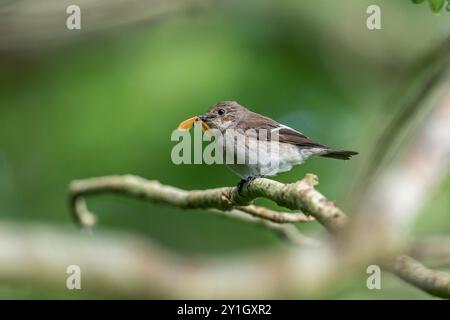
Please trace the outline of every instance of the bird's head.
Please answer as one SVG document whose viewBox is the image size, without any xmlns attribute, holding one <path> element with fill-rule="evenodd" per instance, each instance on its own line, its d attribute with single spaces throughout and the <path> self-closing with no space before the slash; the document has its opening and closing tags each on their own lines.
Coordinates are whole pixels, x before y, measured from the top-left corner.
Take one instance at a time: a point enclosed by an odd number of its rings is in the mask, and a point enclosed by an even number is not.
<svg viewBox="0 0 450 320">
<path fill-rule="evenodd" d="M 248 110 L 234 101 L 225 101 L 217 104 L 210 108 L 207 113 L 199 116 L 200 119 L 206 123 L 209 127 L 223 131 L 235 125 Z"/>
</svg>

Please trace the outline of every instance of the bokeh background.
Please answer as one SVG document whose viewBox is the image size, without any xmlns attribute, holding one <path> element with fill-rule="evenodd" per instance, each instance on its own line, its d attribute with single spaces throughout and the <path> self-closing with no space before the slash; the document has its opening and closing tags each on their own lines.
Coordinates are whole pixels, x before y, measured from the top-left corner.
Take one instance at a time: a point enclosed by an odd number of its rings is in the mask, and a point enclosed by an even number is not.
<svg viewBox="0 0 450 320">
<path fill-rule="evenodd" d="M 358 183 L 358 171 L 369 159 L 365 156 L 383 129 L 383 124 L 401 105 L 402 90 L 409 87 L 405 81 L 412 65 L 449 35 L 450 13 L 445 11 L 435 15 L 426 3 L 417 5 L 409 1 L 372 0 L 232 1 L 191 1 L 178 8 L 179 2 L 171 1 L 170 9 L 153 16 L 152 11 L 159 11 L 164 2 L 131 2 L 129 10 L 113 11 L 112 6 L 119 2 L 78 1 L 82 11 L 82 29 L 70 31 L 65 28 L 66 6 L 77 1 L 43 1 L 40 6 L 27 1 L 18 9 L 8 1 L 3 2 L 0 45 L 0 218 L 4 221 L 22 224 L 44 224 L 67 230 L 76 230 L 69 216 L 66 200 L 68 185 L 73 179 L 104 175 L 129 173 L 188 189 L 217 187 L 236 184 L 240 179 L 225 167 L 218 165 L 174 165 L 169 157 L 175 143 L 170 140 L 171 133 L 182 120 L 203 112 L 218 101 L 235 100 L 256 112 L 264 114 L 286 124 L 327 145 L 360 151 L 362 155 L 346 162 L 318 158 L 277 177 L 278 181 L 293 182 L 309 171 L 320 177 L 319 190 L 345 209 L 350 208 L 352 186 Z M 266 230 L 197 210 L 188 211 L 146 203 L 117 196 L 101 196 L 89 201 L 91 208 L 100 215 L 97 229 L 125 231 L 153 239 L 171 250 L 185 254 L 219 254 L 282 246 L 281 240 Z M 334 290 L 325 297 L 338 299 L 425 298 L 431 297 L 388 274 L 383 274 L 383 290 L 367 290 L 365 273 L 360 273 L 338 290 Z M 415 226 L 415 234 L 444 233 L 450 229 L 450 180 L 447 176 L 441 190 L 436 194 Z M 48 291 L 24 285 L 0 284 L 0 298 L 103 298 L 88 292 Z M 382 15 L 382 30 L 369 31 L 366 26 L 368 4 L 379 4 Z M 313 234 L 322 232 L 320 225 L 301 225 L 303 231 Z M 144 17 L 132 18 L 137 11 L 143 12 Z M 24 10 L 24 14 L 15 17 L 15 10 Z M 34 27 L 19 27 L 26 22 Z"/>
</svg>

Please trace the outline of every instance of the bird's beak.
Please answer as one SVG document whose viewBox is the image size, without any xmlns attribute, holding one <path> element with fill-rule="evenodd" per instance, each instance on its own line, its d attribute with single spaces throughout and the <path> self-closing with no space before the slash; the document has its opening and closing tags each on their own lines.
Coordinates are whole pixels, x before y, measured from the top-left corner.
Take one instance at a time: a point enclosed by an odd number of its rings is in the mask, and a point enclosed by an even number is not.
<svg viewBox="0 0 450 320">
<path fill-rule="evenodd" d="M 211 117 L 209 115 L 205 114 L 201 115 L 199 115 L 199 118 L 203 121 L 207 121 L 211 119 Z"/>
</svg>

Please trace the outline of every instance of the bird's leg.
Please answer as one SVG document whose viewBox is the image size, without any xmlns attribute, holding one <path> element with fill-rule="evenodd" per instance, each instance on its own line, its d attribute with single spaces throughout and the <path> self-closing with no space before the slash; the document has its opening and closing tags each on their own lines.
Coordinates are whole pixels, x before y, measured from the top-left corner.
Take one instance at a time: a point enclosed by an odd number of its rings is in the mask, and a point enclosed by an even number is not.
<svg viewBox="0 0 450 320">
<path fill-rule="evenodd" d="M 247 180 L 245 179 L 241 179 L 239 183 L 237 184 L 238 190 L 238 194 L 241 195 L 241 192 L 243 187 Z"/>
</svg>

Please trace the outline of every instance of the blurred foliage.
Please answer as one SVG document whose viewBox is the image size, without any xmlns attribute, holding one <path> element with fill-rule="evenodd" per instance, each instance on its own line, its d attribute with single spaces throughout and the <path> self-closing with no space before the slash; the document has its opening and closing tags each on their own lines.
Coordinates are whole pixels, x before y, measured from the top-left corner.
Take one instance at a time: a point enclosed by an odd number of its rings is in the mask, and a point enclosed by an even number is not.
<svg viewBox="0 0 450 320">
<path fill-rule="evenodd" d="M 448 11 L 450 11 L 450 0 L 428 0 L 428 2 L 433 12 L 438 13 L 442 10 L 446 2 L 447 2 L 446 9 Z M 426 0 L 410 0 L 413 2 L 417 4 L 423 3 Z"/>
<path fill-rule="evenodd" d="M 187 189 L 216 187 L 236 184 L 240 179 L 221 165 L 173 165 L 170 159 L 171 148 L 176 144 L 169 137 L 180 121 L 203 112 L 220 100 L 235 100 L 255 111 L 267 115 L 301 131 L 324 144 L 366 152 L 373 135 L 379 135 L 380 121 L 385 121 L 395 106 L 383 104 L 403 80 L 402 76 L 413 62 L 448 35 L 449 25 L 448 17 L 432 15 L 407 2 L 383 0 L 263 1 L 223 1 L 216 9 L 173 15 L 155 23 L 143 23 L 68 43 L 42 43 L 40 48 L 0 54 L 0 212 L 2 219 L 23 223 L 43 223 L 74 228 L 66 208 L 67 186 L 72 179 L 94 176 L 131 173 Z M 200 254 L 220 254 L 282 245 L 280 241 L 267 230 L 222 218 L 199 210 L 186 211 L 112 196 L 103 196 L 90 200 L 90 207 L 99 214 L 99 229 L 112 228 L 145 235 L 178 252 Z M 318 189 L 344 207 L 349 185 L 362 157 L 346 162 L 317 158 L 275 179 L 291 183 L 310 171 L 319 175 L 321 184 Z M 330 298 L 423 298 L 428 296 L 396 279 L 387 275 L 381 291 L 376 292 L 365 289 L 365 274 L 363 270 L 348 289 L 330 293 Z M 416 231 L 422 234 L 448 231 L 450 227 L 449 199 L 450 182 L 448 178 L 441 194 L 437 194 L 419 221 Z M 56 293 L 0 285 L 0 297 L 55 297 Z M 366 7 L 374 3 L 382 7 L 382 30 L 371 31 L 366 28 Z M 323 232 L 318 225 L 300 226 L 307 233 Z"/>
</svg>

